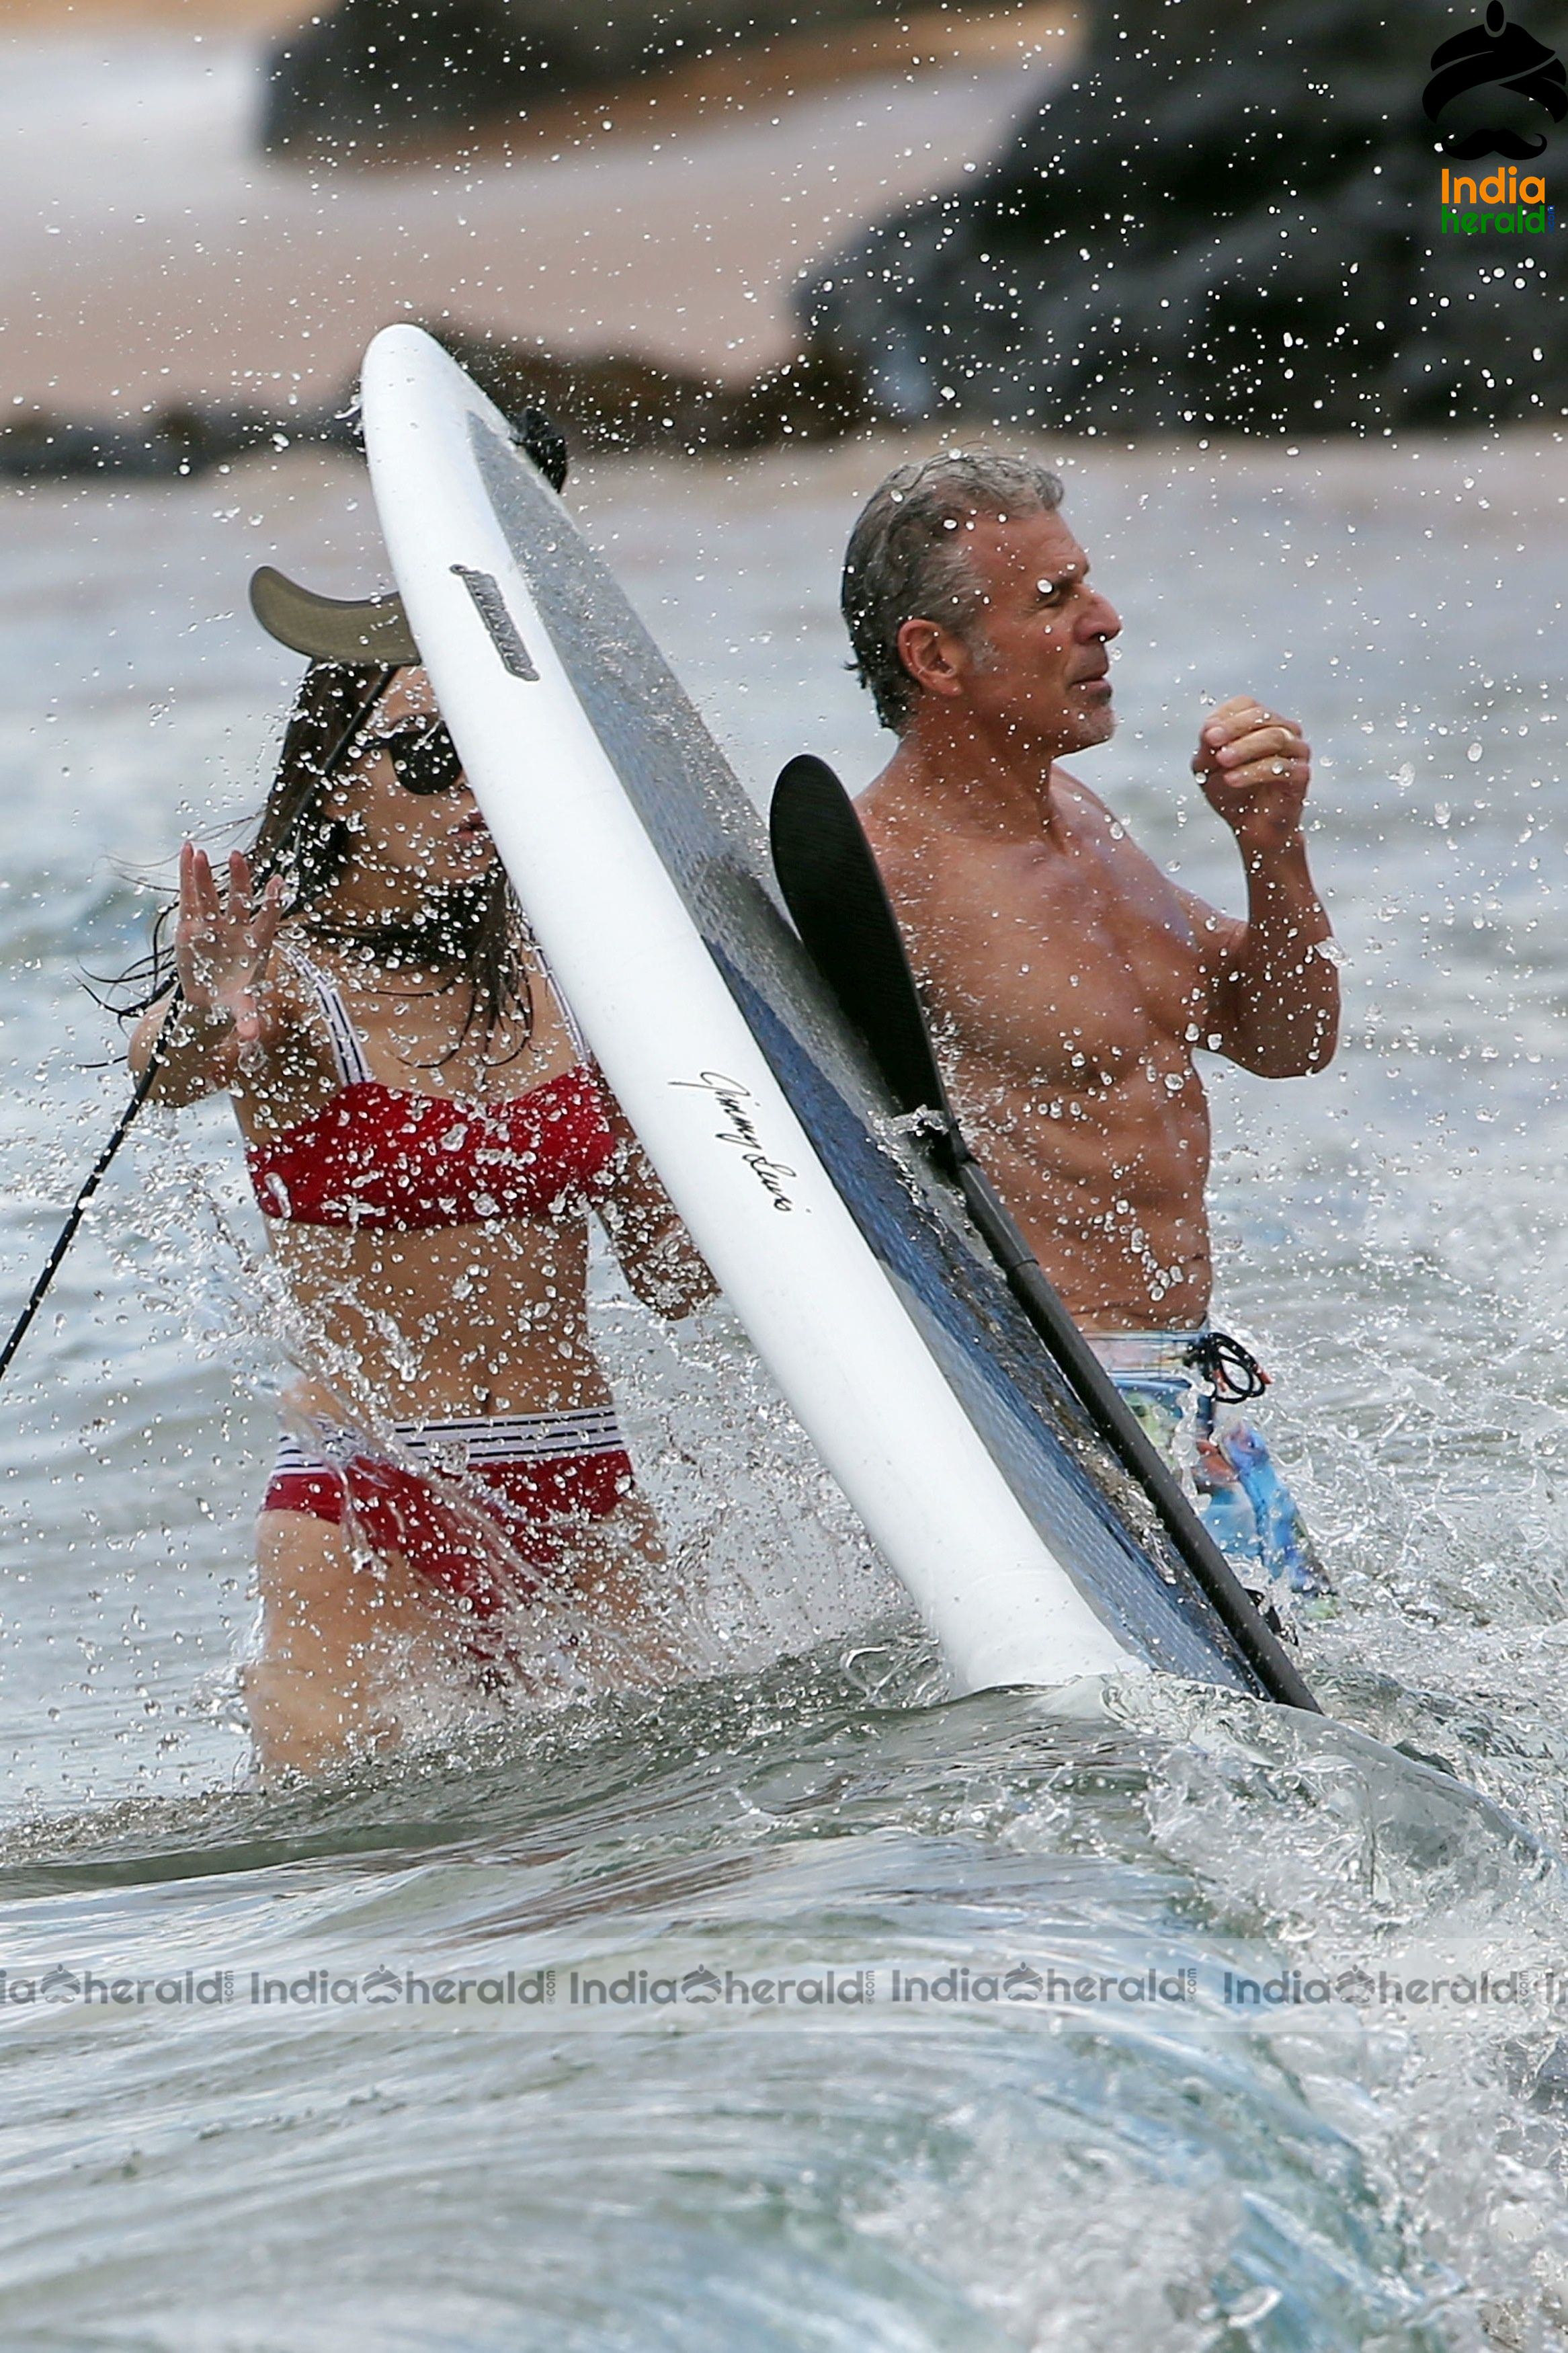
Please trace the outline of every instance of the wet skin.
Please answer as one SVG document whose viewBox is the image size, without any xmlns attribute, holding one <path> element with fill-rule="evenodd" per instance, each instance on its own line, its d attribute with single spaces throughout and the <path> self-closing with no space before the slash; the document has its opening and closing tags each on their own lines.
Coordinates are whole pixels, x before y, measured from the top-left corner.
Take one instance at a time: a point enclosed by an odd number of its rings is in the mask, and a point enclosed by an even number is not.
<svg viewBox="0 0 1568 2353">
<path fill-rule="evenodd" d="M 1090 582 L 1087 556 L 1059 513 L 968 518 L 964 541 L 985 598 L 983 622 L 968 639 L 936 621 L 906 621 L 898 643 L 917 691 L 895 754 L 858 807 L 905 929 L 952 1093 L 973 1143 L 1079 1324 L 1092 1332 L 1194 1328 L 1208 1314 L 1212 1266 L 1205 1191 L 1210 1160 L 1210 1117 L 1194 1051 L 1207 1048 L 1268 1077 L 1299 1076 L 1328 1063 L 1337 1039 L 1338 986 L 1328 920 L 1310 880 L 1300 827 L 1311 757 L 1298 726 L 1243 695 L 1222 703 L 1204 723 L 1193 765 L 1205 796 L 1236 836 L 1248 892 L 1244 922 L 1222 915 L 1163 876 L 1100 800 L 1058 763 L 1107 741 L 1114 730 L 1109 650 L 1121 622 Z"/>
<path fill-rule="evenodd" d="M 610 1391 L 586 1334 L 586 1214 L 572 1210 L 555 1219 L 519 1219 L 419 1232 L 366 1232 L 268 1219 L 268 1241 L 286 1273 L 300 1334 L 301 1373 L 286 1399 L 291 1413 L 369 1427 L 458 1416 L 561 1411 L 608 1402 Z M 404 1699 L 431 1676 L 464 1673 L 463 1630 L 450 1603 L 397 1554 L 364 1569 L 342 1529 L 304 1514 L 264 1511 L 258 1525 L 264 1636 L 246 1684 L 261 1764 L 310 1768 L 405 1730 Z M 235 857 L 222 894 L 203 852 L 184 846 L 176 954 L 185 1000 L 155 1094 L 172 1104 L 229 1089 L 247 1141 L 264 1142 L 320 1113 L 340 1088 L 318 1008 L 282 953 L 289 935 L 275 885 L 253 904 L 247 864 Z M 300 931 L 310 960 L 342 986 L 374 1078 L 397 1089 L 500 1103 L 571 1070 L 581 1058 L 550 984 L 536 961 L 530 973 L 532 1018 L 462 1035 L 469 992 L 436 973 L 388 971 Z M 322 808 L 349 824 L 353 844 L 347 873 L 313 914 L 346 930 L 416 915 L 433 890 L 485 874 L 497 853 L 467 784 L 425 798 L 404 790 L 385 753 L 371 750 L 332 784 Z M 669 1661 L 647 1610 L 647 1574 L 664 1559 L 652 1517 L 635 1495 L 588 1533 L 569 1597 L 605 1624 L 616 1677 L 656 1675 Z M 665 1313 L 684 1314 L 712 1286 L 619 1111 L 606 1105 L 622 1138 L 614 1187 L 600 1213 L 634 1289 Z M 435 710 L 422 672 L 401 671 L 377 709 L 376 726 Z M 142 1068 L 163 1016 L 154 1007 L 132 1039 L 132 1067 Z"/>
</svg>

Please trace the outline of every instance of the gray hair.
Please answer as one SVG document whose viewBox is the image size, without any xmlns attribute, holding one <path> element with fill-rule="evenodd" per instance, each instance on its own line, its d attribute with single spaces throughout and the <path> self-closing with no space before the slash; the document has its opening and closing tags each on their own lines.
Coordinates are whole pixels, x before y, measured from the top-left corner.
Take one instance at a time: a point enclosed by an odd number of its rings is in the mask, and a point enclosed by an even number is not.
<svg viewBox="0 0 1568 2353">
<path fill-rule="evenodd" d="M 897 733 L 906 726 L 917 688 L 898 650 L 898 631 L 911 617 L 940 621 L 971 643 L 981 621 L 984 601 L 961 528 L 975 513 L 1001 518 L 1053 512 L 1064 495 L 1060 480 L 1032 459 L 987 449 L 952 452 L 897 469 L 877 489 L 854 526 L 847 554 L 840 600 L 854 654 L 853 669 L 872 695 L 880 723 Z"/>
</svg>

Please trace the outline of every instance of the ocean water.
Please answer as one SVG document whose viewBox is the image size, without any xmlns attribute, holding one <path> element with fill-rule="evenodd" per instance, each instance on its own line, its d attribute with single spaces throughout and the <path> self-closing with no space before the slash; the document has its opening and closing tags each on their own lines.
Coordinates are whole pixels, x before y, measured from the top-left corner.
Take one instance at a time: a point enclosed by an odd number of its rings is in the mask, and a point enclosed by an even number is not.
<svg viewBox="0 0 1568 2353">
<path fill-rule="evenodd" d="M 1358 448 L 1062 448 L 1070 515 L 1127 622 L 1116 659 L 1122 732 L 1082 769 L 1191 887 L 1235 905 L 1235 857 L 1185 766 L 1205 702 L 1247 685 L 1302 716 L 1317 751 L 1315 853 L 1348 959 L 1346 1044 L 1329 1075 L 1279 1086 L 1214 1071 L 1222 1311 L 1273 1368 L 1272 1429 L 1342 1588 L 1342 1614 L 1303 1642 L 1330 1716 L 1308 1723 L 1168 1683 L 1129 1690 L 1106 1724 L 1065 1724 L 1026 1691 L 947 1701 L 937 1662 L 721 1314 L 669 1340 L 597 1273 L 599 1323 L 645 1472 L 690 1571 L 700 1673 L 657 1701 L 573 1696 L 513 1718 L 440 1723 L 418 1754 L 301 1792 L 254 1788 L 232 1689 L 280 1341 L 226 1111 L 150 1121 L 110 1180 L 0 1401 L 0 2028 L 6 2085 L 0 2340 L 16 2348 L 1546 2348 L 1568 2328 L 1563 1839 L 1565 1020 L 1562 445 L 1518 437 Z M 382 576 L 364 476 L 350 461 L 289 455 L 195 485 L 43 486 L 8 494 L 0 578 L 5 1299 L 17 1300 L 124 1088 L 111 1027 L 81 983 L 126 961 L 181 830 L 220 831 L 258 803 L 291 669 L 244 615 L 243 579 L 263 556 L 337 589 Z M 837 555 L 860 497 L 910 443 L 885 441 L 799 459 L 601 464 L 575 484 L 576 505 L 759 796 L 784 756 L 812 747 L 864 782 L 884 749 L 844 660 L 832 600 Z"/>
</svg>

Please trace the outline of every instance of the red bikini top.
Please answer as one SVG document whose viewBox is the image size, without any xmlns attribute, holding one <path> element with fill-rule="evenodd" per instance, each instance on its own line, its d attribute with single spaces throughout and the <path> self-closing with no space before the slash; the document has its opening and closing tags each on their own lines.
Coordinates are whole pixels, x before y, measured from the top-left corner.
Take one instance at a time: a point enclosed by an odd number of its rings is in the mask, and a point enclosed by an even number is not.
<svg viewBox="0 0 1568 2353">
<path fill-rule="evenodd" d="M 522 1218 L 548 1219 L 570 1195 L 585 1195 L 602 1179 L 617 1148 L 595 1073 L 585 1061 L 510 1101 L 484 1104 L 392 1088 L 373 1079 L 341 992 L 330 979 L 297 956 L 291 960 L 311 987 L 323 1017 L 342 1086 L 320 1113 L 247 1150 L 247 1163 L 259 1207 L 270 1218 L 360 1229 L 428 1229 Z"/>
</svg>

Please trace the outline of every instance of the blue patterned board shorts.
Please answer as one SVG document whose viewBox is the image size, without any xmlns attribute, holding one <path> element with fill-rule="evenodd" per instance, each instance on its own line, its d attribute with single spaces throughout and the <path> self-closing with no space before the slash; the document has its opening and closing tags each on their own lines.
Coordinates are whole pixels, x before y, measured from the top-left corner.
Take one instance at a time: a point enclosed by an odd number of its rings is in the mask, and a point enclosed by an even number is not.
<svg viewBox="0 0 1568 2353">
<path fill-rule="evenodd" d="M 1276 1468 L 1262 1433 L 1240 1410 L 1256 1367 L 1246 1353 L 1206 1328 L 1198 1332 L 1111 1335 L 1091 1337 L 1091 1345 L 1151 1440 L 1195 1496 L 1202 1519 L 1246 1586 L 1299 1614 L 1331 1606 L 1332 1587 L 1294 1499 Z"/>
</svg>

